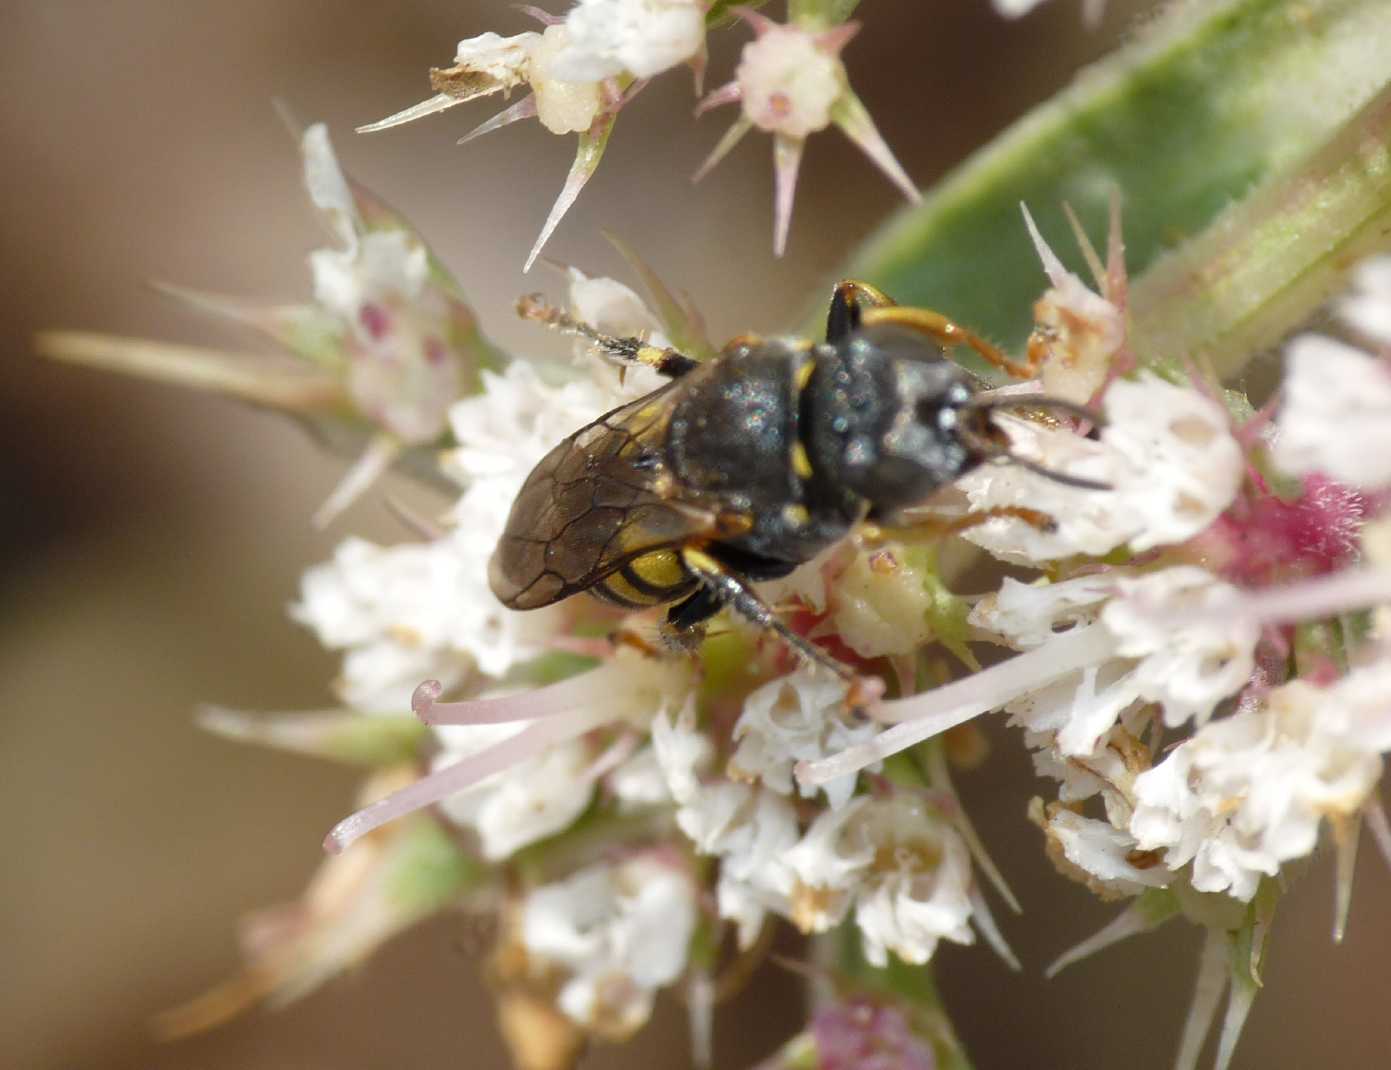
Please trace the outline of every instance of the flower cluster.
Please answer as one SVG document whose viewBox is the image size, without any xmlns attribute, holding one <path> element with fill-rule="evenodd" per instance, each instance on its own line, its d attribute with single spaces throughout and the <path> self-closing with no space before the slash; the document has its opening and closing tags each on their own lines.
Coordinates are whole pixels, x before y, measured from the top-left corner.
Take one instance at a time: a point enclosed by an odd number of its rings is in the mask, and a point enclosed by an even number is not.
<svg viewBox="0 0 1391 1070">
<path fill-rule="evenodd" d="M 785 250 L 803 144 L 808 135 L 837 124 L 912 201 L 919 199 L 916 188 L 898 163 L 850 85 L 840 52 L 860 28 L 857 22 L 833 22 L 830 3 L 794 4 L 790 23 L 780 25 L 753 10 L 699 0 L 579 0 L 563 17 L 526 7 L 543 25 L 543 30 L 503 37 L 492 31 L 459 42 L 453 67 L 431 71 L 433 97 L 359 129 L 372 133 L 431 115 L 468 101 L 525 87 L 526 95 L 460 139 L 461 144 L 513 122 L 534 117 L 552 134 L 578 134 L 579 143 L 572 169 L 525 263 L 529 269 L 599 164 L 617 116 L 652 78 L 683 65 L 692 68 L 698 96 L 706 73 L 706 28 L 720 25 L 732 9 L 754 28 L 755 39 L 744 47 L 734 80 L 701 100 L 696 114 L 719 104 L 740 102 L 742 113 L 695 176 L 706 174 L 753 127 L 773 135 L 776 178 L 774 244 L 778 256 Z"/>
<path fill-rule="evenodd" d="M 340 171 L 321 126 L 304 135 L 307 186 L 339 243 L 312 256 L 316 304 L 267 312 L 196 294 L 195 301 L 263 327 L 318 367 L 379 443 L 328 506 L 335 511 L 400 449 L 423 450 L 456 499 L 438 518 L 407 518 L 420 538 L 388 547 L 350 537 L 306 576 L 291 614 L 342 656 L 337 712 L 261 717 L 209 709 L 204 724 L 221 733 L 372 767 L 363 807 L 329 833 L 330 858 L 305 901 L 252 919 L 245 976 L 164 1019 L 173 1033 L 207 1026 L 264 994 L 289 999 L 332 975 L 417 918 L 455 903 L 495 913 L 499 1022 L 521 1063 L 564 1067 L 588 1038 L 622 1040 L 648 1020 L 658 990 L 681 984 L 706 1049 L 712 1003 L 765 955 L 779 919 L 811 937 L 848 933 L 860 971 L 928 964 L 940 943 L 985 941 L 1014 966 L 980 880 L 1018 907 L 956 797 L 948 772 L 975 717 L 1002 711 L 1055 791 L 1028 808 L 1056 868 L 1104 899 L 1132 901 L 1111 927 L 1061 957 L 1055 968 L 1170 917 L 1185 915 L 1210 932 L 1203 973 L 1214 984 L 1220 948 L 1264 933 L 1282 867 L 1315 851 L 1326 823 L 1340 852 L 1339 932 L 1350 901 L 1351 849 L 1364 820 L 1390 855 L 1391 832 L 1375 800 L 1390 732 L 1391 519 L 1380 517 L 1391 475 L 1381 443 L 1391 406 L 1391 267 L 1368 262 L 1340 310 L 1352 339 L 1296 338 L 1280 400 L 1258 413 L 1199 378 L 1138 370 L 1128 341 L 1127 283 L 1117 206 L 1104 264 L 1077 228 L 1096 289 L 1065 267 L 1024 213 L 1047 279 L 1026 351 L 1037 380 L 997 389 L 1016 413 L 992 412 L 1013 463 L 983 463 L 890 527 L 868 526 L 763 590 L 793 630 L 864 676 L 890 681 L 885 698 L 803 663 L 781 642 L 730 616 L 690 650 L 667 647 L 650 618 L 575 598 L 526 614 L 504 608 L 489 591 L 489 563 L 522 482 L 561 437 L 662 384 L 651 368 L 617 368 L 582 334 L 569 365 L 495 360 L 445 274 L 411 230 Z M 436 105 L 528 84 L 543 123 L 588 122 L 639 79 L 700 57 L 705 22 L 692 4 L 634 6 L 624 35 L 593 30 L 625 4 L 583 4 L 539 34 L 467 41 Z M 734 83 L 714 95 L 743 103 L 746 123 L 797 140 L 826 122 L 846 88 L 835 57 L 850 30 L 804 32 L 750 16 L 758 32 Z M 710 358 L 701 318 L 621 244 L 653 303 L 620 282 L 567 269 L 569 322 Z M 908 1066 L 956 1044 L 937 1018 L 903 1019 L 869 987 L 826 1010 L 778 1058 L 822 1057 L 890 1033 Z M 941 569 L 935 542 L 946 529 L 1000 563 L 1035 573 L 965 598 Z M 1094 416 L 1047 416 L 1008 395 L 1041 390 Z M 1247 1008 L 1259 955 L 1231 980 L 1230 1035 Z M 1216 1000 L 1195 1009 L 1184 1050 L 1196 1050 Z M 557 71 L 596 87 L 591 99 L 548 84 Z M 771 89 L 784 50 L 808 50 Z M 978 652 L 990 644 L 1008 656 L 983 670 Z M 948 651 L 966 672 L 955 680 L 933 649 Z"/>
<path fill-rule="evenodd" d="M 1347 448 L 1347 435 L 1374 442 L 1391 407 L 1388 268 L 1371 262 L 1343 308 L 1349 327 L 1380 353 L 1309 335 L 1294 341 L 1279 413 L 1244 414 L 1207 385 L 1134 370 L 1127 343 L 1125 272 L 1117 212 L 1105 265 L 1083 240 L 1097 290 L 1063 266 L 1024 214 L 1049 280 L 1029 346 L 1032 365 L 1055 396 L 1092 405 L 1098 420 L 995 414 L 1017 464 L 983 464 L 893 528 L 867 528 L 766 588 L 796 630 L 861 672 L 893 680 L 892 698 L 852 701 L 844 681 L 801 663 L 780 643 L 731 617 L 691 653 L 664 648 L 648 619 L 576 599 L 524 614 L 504 608 L 488 592 L 488 563 L 522 482 L 559 436 L 658 386 L 651 369 L 617 371 L 582 337 L 570 366 L 515 361 L 481 373 L 477 392 L 449 401 L 440 471 L 461 489 L 425 539 L 383 548 L 352 537 L 307 576 L 292 614 L 344 657 L 336 688 L 344 713 L 261 719 L 214 710 L 207 724 L 223 733 L 379 766 L 367 805 L 330 832 L 323 882 L 340 895 L 255 952 L 249 979 L 183 1009 L 165 1024 L 178 1031 L 214 1021 L 261 992 L 302 992 L 418 916 L 447 902 L 488 903 L 500 918 L 493 962 L 502 1028 L 521 1058 L 561 1067 L 587 1038 L 622 1039 L 644 1024 L 658 990 L 680 982 L 706 1031 L 712 995 L 765 953 L 776 918 L 811 936 L 851 931 L 863 969 L 929 963 L 940 942 L 985 940 L 1014 965 L 979 884 L 981 876 L 1017 906 L 956 798 L 941 737 L 994 710 L 1016 726 L 1057 796 L 1029 808 L 1056 868 L 1105 899 L 1133 900 L 1117 923 L 1059 960 L 1058 967 L 1165 918 L 1187 913 L 1223 947 L 1266 917 L 1269 880 L 1315 849 L 1325 820 L 1345 849 L 1364 819 L 1391 850 L 1391 833 L 1374 801 L 1391 732 L 1386 618 L 1366 615 L 1391 597 L 1381 571 L 1391 553 L 1376 494 L 1391 481 L 1377 450 Z M 625 249 L 654 298 L 657 314 L 627 285 L 569 269 L 569 315 L 603 333 L 711 353 L 696 315 Z M 952 592 L 929 539 L 945 526 L 1001 562 L 1038 571 L 970 599 Z M 359 308 L 377 289 L 360 253 L 367 240 L 344 224 L 344 247 L 314 258 L 322 305 Z M 783 1053 L 848 1043 L 829 1009 Z M 405 866 L 429 876 L 426 893 L 393 903 L 380 889 Z M 893 1010 L 856 995 L 841 1016 L 901 1028 Z M 313 171 L 310 189 L 350 223 L 352 201 L 322 193 L 337 169 Z M 368 261 L 407 264 L 411 247 L 393 231 Z M 932 647 L 949 650 L 969 672 L 946 683 Z M 1325 389 L 1328 362 L 1346 361 L 1345 391 Z M 982 643 L 1015 653 L 987 670 L 976 659 Z M 1233 976 L 1232 1018 L 1244 1015 L 1246 976 Z M 928 1046 L 951 1048 L 951 1035 L 917 1021 Z M 550 1037 L 551 1055 L 525 1054 L 535 1035 Z M 1200 1039 L 1213 1001 L 1189 1025 Z M 511 76 L 498 42 L 497 83 Z"/>
</svg>

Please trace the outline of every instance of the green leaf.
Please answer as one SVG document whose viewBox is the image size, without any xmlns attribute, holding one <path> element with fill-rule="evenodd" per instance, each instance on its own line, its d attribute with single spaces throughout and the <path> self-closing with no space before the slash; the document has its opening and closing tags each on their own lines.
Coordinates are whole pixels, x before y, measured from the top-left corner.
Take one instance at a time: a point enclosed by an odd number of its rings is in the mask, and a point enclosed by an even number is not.
<svg viewBox="0 0 1391 1070">
<path fill-rule="evenodd" d="M 1360 140 L 1339 142 L 1339 131 L 1382 93 L 1391 77 L 1391 6 L 1385 0 L 1191 0 L 1177 4 L 1130 45 L 1080 75 L 1075 84 L 1010 127 L 931 191 L 922 205 L 899 214 L 855 256 L 845 273 L 874 282 L 898 301 L 940 309 L 1010 347 L 1021 346 L 1031 327 L 1031 304 L 1046 286 L 1020 219 L 1019 202 L 1028 202 L 1050 243 L 1071 248 L 1061 205 L 1071 203 L 1091 233 L 1102 234 L 1111 190 L 1120 189 L 1124 199 L 1127 260 L 1133 276 L 1188 239 L 1203 232 L 1235 201 L 1281 186 L 1319 147 L 1335 146 L 1307 177 L 1323 176 L 1336 190 L 1341 212 L 1372 225 L 1371 203 L 1387 203 L 1381 190 L 1384 146 L 1374 117 L 1363 116 Z M 1266 236 L 1241 254 L 1162 270 L 1192 280 L 1200 265 L 1222 286 L 1219 263 L 1244 278 L 1257 273 L 1241 257 L 1277 255 L 1296 284 L 1315 260 L 1332 257 L 1352 236 L 1322 243 L 1306 232 L 1321 221 L 1318 192 L 1301 202 L 1302 239 L 1286 233 L 1281 244 L 1277 216 L 1265 212 Z M 1152 359 L 1176 359 L 1177 349 L 1189 343 L 1181 332 L 1177 340 L 1160 342 L 1160 327 L 1173 325 L 1176 305 L 1147 279 L 1132 290 L 1139 349 Z M 1261 280 L 1244 283 L 1246 314 L 1225 300 L 1204 329 L 1219 338 L 1231 332 L 1223 317 L 1245 315 L 1262 307 Z M 1294 315 L 1307 312 L 1327 286 L 1302 289 L 1283 309 L 1286 327 Z M 1284 196 L 1311 191 L 1299 181 Z M 1240 365 L 1236 358 L 1222 362 L 1223 371 Z"/>
<path fill-rule="evenodd" d="M 394 844 L 386 876 L 387 895 L 402 913 L 411 918 L 423 917 L 447 906 L 485 879 L 489 870 L 484 864 L 465 853 L 450 834 L 433 818 L 417 816 L 409 819 L 409 827 Z"/>
<path fill-rule="evenodd" d="M 825 28 L 841 24 L 847 20 L 859 5 L 859 0 L 788 0 L 788 23 L 811 29 Z"/>
</svg>

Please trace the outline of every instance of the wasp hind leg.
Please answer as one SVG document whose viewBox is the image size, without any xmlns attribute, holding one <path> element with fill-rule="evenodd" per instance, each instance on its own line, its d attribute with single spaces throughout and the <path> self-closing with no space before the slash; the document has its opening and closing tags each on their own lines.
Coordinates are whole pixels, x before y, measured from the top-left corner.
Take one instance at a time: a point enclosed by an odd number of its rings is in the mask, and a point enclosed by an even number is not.
<svg viewBox="0 0 1391 1070">
<path fill-rule="evenodd" d="M 516 310 L 521 318 L 537 322 L 556 330 L 585 338 L 595 345 L 603 354 L 623 363 L 647 366 L 670 378 L 678 378 L 699 366 L 699 362 L 671 348 L 650 345 L 641 338 L 606 335 L 547 302 L 540 295 L 532 294 L 517 299 Z"/>
<path fill-rule="evenodd" d="M 799 657 L 812 664 L 826 668 L 853 686 L 859 679 L 854 671 L 788 627 L 758 595 L 743 578 L 730 571 L 710 554 L 694 548 L 682 550 L 682 562 L 702 582 L 702 590 L 674 608 L 669 615 L 669 624 L 675 629 L 690 628 L 717 612 L 720 608 L 727 607 L 758 627 L 775 632 Z"/>
</svg>

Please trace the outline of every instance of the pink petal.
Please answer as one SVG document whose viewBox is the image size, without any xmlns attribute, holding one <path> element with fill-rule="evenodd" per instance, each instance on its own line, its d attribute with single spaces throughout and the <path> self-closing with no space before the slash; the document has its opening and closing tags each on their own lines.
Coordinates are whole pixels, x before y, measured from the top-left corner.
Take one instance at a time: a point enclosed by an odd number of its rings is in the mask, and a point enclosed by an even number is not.
<svg viewBox="0 0 1391 1070">
<path fill-rule="evenodd" d="M 715 167 L 752 128 L 752 121 L 742 114 L 722 137 L 706 160 L 692 177 L 692 182 L 698 182 Z"/>
<path fill-rule="evenodd" d="M 523 272 L 528 272 L 542 249 L 556 228 L 596 169 L 601 159 L 615 120 L 611 114 L 598 117 L 590 130 L 580 135 L 576 156 L 564 185 L 524 265 Z"/>
<path fill-rule="evenodd" d="M 734 81 L 726 84 L 715 90 L 698 102 L 695 109 L 695 115 L 699 116 L 714 108 L 732 103 L 736 103 L 742 99 L 742 89 L 738 82 Z"/>
<path fill-rule="evenodd" d="M 905 195 L 914 204 L 920 203 L 921 197 L 915 185 L 903 169 L 882 137 L 867 110 L 853 92 L 847 91 L 836 106 L 835 121 L 842 130 Z"/>
<path fill-rule="evenodd" d="M 749 6 L 730 6 L 729 10 L 744 19 L 752 28 L 758 37 L 771 30 L 781 28 L 779 24 Z"/>
<path fill-rule="evenodd" d="M 1055 287 L 1061 287 L 1070 273 L 1051 249 L 1041 235 L 1026 205 L 1021 202 L 1021 207 L 1029 234 L 1051 284 Z"/>
<path fill-rule="evenodd" d="M 817 47 L 828 54 L 836 57 L 859 32 L 862 27 L 861 23 L 857 21 L 849 21 L 817 35 L 815 41 Z"/>
<path fill-rule="evenodd" d="M 552 14 L 536 6 L 525 4 L 513 4 L 515 9 L 535 19 L 544 26 L 558 25 L 565 23 L 565 17 Z"/>
<path fill-rule="evenodd" d="M 457 144 L 462 145 L 478 137 L 515 122 L 536 116 L 537 109 L 535 95 L 529 94 L 483 123 L 459 139 Z"/>
<path fill-rule="evenodd" d="M 805 140 L 775 134 L 774 143 L 775 190 L 774 254 L 780 258 L 784 253 L 793 209 L 797 179 Z"/>
<path fill-rule="evenodd" d="M 456 96 L 449 94 L 438 94 L 380 120 L 357 127 L 356 132 L 365 134 L 379 132 L 439 113 L 452 107 L 485 94 L 482 92 L 468 96 Z"/>
</svg>

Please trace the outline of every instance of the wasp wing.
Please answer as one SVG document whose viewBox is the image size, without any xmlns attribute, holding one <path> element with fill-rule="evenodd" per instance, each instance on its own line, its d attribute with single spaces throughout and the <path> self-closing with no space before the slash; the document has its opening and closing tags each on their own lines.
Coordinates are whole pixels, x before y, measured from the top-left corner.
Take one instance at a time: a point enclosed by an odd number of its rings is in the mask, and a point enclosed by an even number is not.
<svg viewBox="0 0 1391 1070">
<path fill-rule="evenodd" d="M 539 608 L 585 590 L 644 552 L 677 544 L 715 529 L 716 512 L 677 494 L 660 458 L 670 411 L 668 393 L 682 385 L 678 381 L 610 412 L 558 444 L 533 470 L 515 500 L 503 535 L 490 563 L 490 586 L 503 605 L 520 610 Z"/>
</svg>

